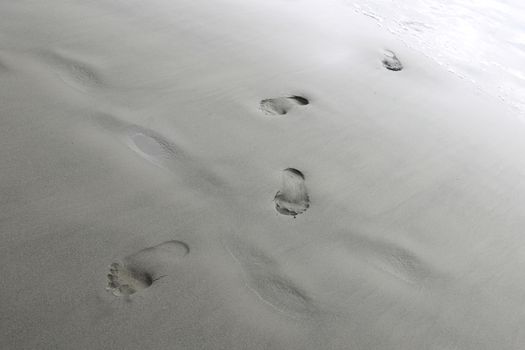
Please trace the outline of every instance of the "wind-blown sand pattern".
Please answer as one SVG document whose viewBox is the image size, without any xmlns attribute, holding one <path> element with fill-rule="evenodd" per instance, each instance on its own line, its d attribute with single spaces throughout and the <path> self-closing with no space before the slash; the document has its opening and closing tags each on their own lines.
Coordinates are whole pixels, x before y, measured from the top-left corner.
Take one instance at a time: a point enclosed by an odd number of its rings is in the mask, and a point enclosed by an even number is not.
<svg viewBox="0 0 525 350">
<path fill-rule="evenodd" d="M 524 348 L 525 257 L 525 127 L 519 116 L 496 96 L 484 94 L 470 81 L 448 71 L 435 55 L 416 51 L 414 43 L 401 41 L 385 24 L 393 22 L 344 0 L 251 0 L 52 1 L 0 1 L 0 349 L 104 350 L 108 349 L 349 350 L 515 350 Z M 502 19 L 507 5 L 482 7 L 464 1 L 424 0 L 425 5 L 438 2 L 450 12 L 465 6 L 476 7 L 476 16 L 493 11 Z M 454 47 L 464 71 L 481 72 L 469 55 Z M 408 16 L 401 21 L 445 42 L 446 38 L 426 23 L 410 24 Z M 511 37 L 514 49 L 497 56 L 522 57 L 519 34 Z M 396 6 L 414 10 L 424 2 L 398 1 Z M 465 45 L 478 33 L 464 27 Z"/>
</svg>

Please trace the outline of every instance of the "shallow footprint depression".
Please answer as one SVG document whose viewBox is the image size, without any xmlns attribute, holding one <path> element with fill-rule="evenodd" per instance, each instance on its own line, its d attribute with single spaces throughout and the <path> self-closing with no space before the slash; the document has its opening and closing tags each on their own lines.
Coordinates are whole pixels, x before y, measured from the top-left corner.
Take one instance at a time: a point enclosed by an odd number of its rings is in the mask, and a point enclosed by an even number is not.
<svg viewBox="0 0 525 350">
<path fill-rule="evenodd" d="M 167 165 L 166 162 L 175 159 L 176 153 L 176 149 L 172 142 L 171 142 L 162 136 L 149 130 L 145 129 L 143 130 L 138 130 L 130 131 L 128 135 L 129 147 L 142 157 L 153 163 L 160 165 Z"/>
<path fill-rule="evenodd" d="M 226 249 L 232 257 L 242 268 L 244 280 L 248 289 L 256 295 L 260 301 L 277 311 L 293 317 L 298 317 L 311 316 L 319 310 L 314 301 L 308 292 L 306 288 L 304 288 L 291 277 L 283 272 L 280 264 L 269 255 L 255 247 L 244 243 L 237 239 L 227 244 Z"/>
<path fill-rule="evenodd" d="M 250 276 L 249 285 L 259 298 L 280 312 L 296 315 L 310 313 L 315 311 L 312 301 L 301 289 L 290 280 L 278 274 L 265 271 L 261 271 Z"/>
<path fill-rule="evenodd" d="M 48 55 L 48 59 L 53 69 L 63 82 L 73 88 L 83 92 L 86 92 L 102 85 L 102 81 L 95 67 L 88 63 L 80 59 L 78 59 L 64 53 L 53 52 Z"/>
</svg>

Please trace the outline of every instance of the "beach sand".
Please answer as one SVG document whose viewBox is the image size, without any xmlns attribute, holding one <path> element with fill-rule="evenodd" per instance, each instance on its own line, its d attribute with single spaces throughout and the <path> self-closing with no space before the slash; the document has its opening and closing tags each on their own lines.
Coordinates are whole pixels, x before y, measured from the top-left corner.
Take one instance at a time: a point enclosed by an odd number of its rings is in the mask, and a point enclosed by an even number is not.
<svg viewBox="0 0 525 350">
<path fill-rule="evenodd" d="M 5 1 L 0 4 L 0 277 L 0 349 L 298 349 L 501 350 L 522 348 L 525 343 L 525 281 L 525 234 L 525 127 L 512 110 L 407 46 L 342 1 L 284 0 L 248 1 L 159 0 L 99 1 L 58 0 L 51 2 Z"/>
</svg>

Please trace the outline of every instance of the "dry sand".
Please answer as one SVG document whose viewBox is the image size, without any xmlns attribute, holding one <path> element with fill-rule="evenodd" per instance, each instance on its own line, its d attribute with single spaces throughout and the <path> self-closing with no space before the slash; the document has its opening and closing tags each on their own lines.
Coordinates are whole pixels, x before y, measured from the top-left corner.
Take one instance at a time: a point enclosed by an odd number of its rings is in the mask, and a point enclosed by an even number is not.
<svg viewBox="0 0 525 350">
<path fill-rule="evenodd" d="M 243 0 L 18 1 L 0 2 L 0 206 L 0 349 L 308 349 L 491 350 L 522 349 L 525 343 L 525 284 L 523 276 L 525 269 L 525 126 L 498 100 L 479 95 L 472 86 L 406 46 L 341 1 Z"/>
</svg>

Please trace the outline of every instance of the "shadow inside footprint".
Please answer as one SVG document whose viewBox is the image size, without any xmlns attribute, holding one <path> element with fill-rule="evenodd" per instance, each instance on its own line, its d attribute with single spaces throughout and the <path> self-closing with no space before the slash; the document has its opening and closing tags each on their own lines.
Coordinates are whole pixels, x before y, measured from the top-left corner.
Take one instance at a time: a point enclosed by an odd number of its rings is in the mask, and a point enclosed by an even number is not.
<svg viewBox="0 0 525 350">
<path fill-rule="evenodd" d="M 305 178 L 302 172 L 293 168 L 284 169 L 282 176 L 283 180 L 281 189 L 276 194 L 274 198 L 276 209 L 280 214 L 293 216 L 293 217 L 306 211 L 310 207 L 310 202 L 307 190 L 305 184 Z"/>
<path fill-rule="evenodd" d="M 384 53 L 384 57 L 382 61 L 384 67 L 389 70 L 394 71 L 400 71 L 404 68 L 402 64 L 395 54 L 395 53 L 389 50 L 385 50 Z"/>
<path fill-rule="evenodd" d="M 296 105 L 304 106 L 309 104 L 309 100 L 304 97 L 293 95 L 295 96 L 273 98 L 269 99 L 265 99 L 260 102 L 260 107 L 266 114 L 273 115 L 285 115 Z"/>
<path fill-rule="evenodd" d="M 119 263 L 112 263 L 110 266 L 110 273 L 107 275 L 108 279 L 108 285 L 107 289 L 111 291 L 116 296 L 128 296 L 136 292 L 149 287 L 153 284 L 154 280 L 153 276 L 146 272 L 138 270 L 131 266 L 126 266 Z"/>
<path fill-rule="evenodd" d="M 151 286 L 157 280 L 165 276 L 161 273 L 164 267 L 174 260 L 186 256 L 190 250 L 189 246 L 184 242 L 176 240 L 171 240 L 155 246 L 146 248 L 139 251 L 124 258 L 122 263 L 117 262 L 110 264 L 110 272 L 107 276 L 108 279 L 107 290 L 116 296 L 128 296 Z"/>
</svg>

